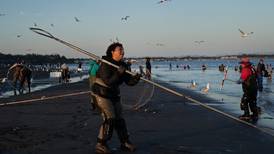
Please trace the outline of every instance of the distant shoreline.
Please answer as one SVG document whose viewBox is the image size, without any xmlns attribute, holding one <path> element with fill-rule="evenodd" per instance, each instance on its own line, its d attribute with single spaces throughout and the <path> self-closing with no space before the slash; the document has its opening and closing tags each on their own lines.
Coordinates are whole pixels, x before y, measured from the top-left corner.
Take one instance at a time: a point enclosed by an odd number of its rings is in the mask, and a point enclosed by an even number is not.
<svg viewBox="0 0 274 154">
<path fill-rule="evenodd" d="M 148 57 L 151 59 L 154 60 L 191 60 L 206 59 L 210 59 L 214 60 L 219 59 L 223 60 L 228 59 L 238 59 L 244 54 L 238 54 L 240 55 L 231 55 L 215 56 L 175 56 L 171 57 L 157 56 L 159 57 L 153 56 L 149 57 L 150 56 L 144 57 L 130 57 L 126 59 L 144 59 Z M 251 58 L 274 58 L 274 54 L 245 54 Z"/>
<path fill-rule="evenodd" d="M 23 60 L 28 63 L 31 64 L 50 64 L 73 63 L 77 63 L 81 61 L 86 61 L 86 62 L 90 60 L 90 58 L 67 58 L 67 57 L 56 54 L 49 55 L 31 54 L 20 55 L 4 54 L 0 52 L 0 64 L 11 64 L 16 63 L 18 59 Z M 170 57 L 160 56 L 153 56 L 133 57 L 127 57 L 124 59 L 145 59 L 148 57 L 152 60 L 167 60 L 165 61 L 172 60 L 197 60 L 201 59 L 218 60 L 218 59 L 223 60 L 234 60 L 238 59 L 243 55 L 241 54 L 236 54 L 238 55 L 233 55 L 213 56 L 174 56 Z M 274 58 L 274 54 L 245 54 L 252 58 Z"/>
</svg>

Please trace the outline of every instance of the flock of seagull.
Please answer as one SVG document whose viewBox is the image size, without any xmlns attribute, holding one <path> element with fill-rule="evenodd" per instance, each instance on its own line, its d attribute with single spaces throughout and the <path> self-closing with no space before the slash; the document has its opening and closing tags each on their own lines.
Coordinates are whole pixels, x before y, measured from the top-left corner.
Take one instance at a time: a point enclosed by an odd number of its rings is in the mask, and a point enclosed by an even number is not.
<svg viewBox="0 0 274 154">
<path fill-rule="evenodd" d="M 75 17 L 74 18 L 75 22 L 80 22 L 79 18 Z M 35 21 L 33 24 L 34 27 L 38 27 L 38 25 Z M 23 35 L 19 34 L 15 36 L 18 38 L 21 38 L 22 36 Z M 0 16 L 5 16 L 8 14 L 0 13 Z M 54 27 L 54 24 L 52 23 L 49 25 L 52 27 Z"/>
<path fill-rule="evenodd" d="M 249 32 L 247 33 L 243 31 L 240 29 L 238 29 L 240 33 L 240 37 L 242 38 L 246 38 L 253 34 L 255 33 L 253 32 Z M 201 40 L 197 40 L 193 42 L 195 43 L 194 44 L 200 45 L 206 42 L 207 41 Z M 157 2 L 157 4 L 161 4 L 166 3 L 171 1 L 173 0 L 161 0 Z M 122 16 L 121 21 L 126 21 L 131 17 L 128 15 L 123 17 Z M 156 44 L 152 44 L 159 47 L 166 46 L 162 43 L 154 43 Z M 78 17 L 74 17 L 75 22 L 80 22 L 79 18 Z M 8 14 L 2 13 L 0 13 L 0 17 L 6 16 Z M 33 24 L 34 27 L 38 27 L 38 25 L 35 21 Z M 21 38 L 22 36 L 23 35 L 19 34 L 18 33 L 17 38 Z M 52 23 L 49 25 L 52 27 L 54 27 L 54 24 Z M 119 42 L 118 38 L 116 36 L 116 41 Z M 110 39 L 111 42 L 116 42 L 112 39 Z M 150 42 L 149 45 L 151 45 Z"/>
</svg>

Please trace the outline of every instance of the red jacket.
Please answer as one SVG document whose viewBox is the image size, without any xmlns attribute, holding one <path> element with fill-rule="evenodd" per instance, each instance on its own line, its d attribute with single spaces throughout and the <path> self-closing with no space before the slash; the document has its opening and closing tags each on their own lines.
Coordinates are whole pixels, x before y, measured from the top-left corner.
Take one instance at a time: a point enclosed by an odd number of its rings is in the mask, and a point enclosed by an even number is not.
<svg viewBox="0 0 274 154">
<path fill-rule="evenodd" d="M 242 86 L 244 93 L 249 94 L 247 95 L 252 95 L 256 93 L 257 91 L 257 85 L 256 72 L 254 68 L 252 67 L 250 63 L 247 63 L 242 69 L 241 73 L 241 77 L 240 77 L 243 81 Z"/>
<path fill-rule="evenodd" d="M 252 70 L 250 69 L 252 69 L 251 65 L 247 65 L 243 67 L 241 73 L 241 77 L 240 77 L 243 81 L 247 81 L 247 80 L 252 74 Z"/>
</svg>

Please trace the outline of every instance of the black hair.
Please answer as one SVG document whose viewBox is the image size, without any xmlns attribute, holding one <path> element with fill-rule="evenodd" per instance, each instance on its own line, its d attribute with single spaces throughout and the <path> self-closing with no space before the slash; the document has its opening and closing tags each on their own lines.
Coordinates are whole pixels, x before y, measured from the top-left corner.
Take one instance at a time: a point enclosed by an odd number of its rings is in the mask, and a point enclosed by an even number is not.
<svg viewBox="0 0 274 154">
<path fill-rule="evenodd" d="M 247 54 L 243 54 L 239 57 L 242 58 L 248 58 L 248 55 Z"/>
<path fill-rule="evenodd" d="M 106 54 L 107 57 L 112 57 L 112 51 L 114 51 L 116 47 L 120 47 L 123 48 L 123 45 L 122 44 L 118 42 L 115 42 L 110 45 L 109 46 L 107 49 Z"/>
</svg>

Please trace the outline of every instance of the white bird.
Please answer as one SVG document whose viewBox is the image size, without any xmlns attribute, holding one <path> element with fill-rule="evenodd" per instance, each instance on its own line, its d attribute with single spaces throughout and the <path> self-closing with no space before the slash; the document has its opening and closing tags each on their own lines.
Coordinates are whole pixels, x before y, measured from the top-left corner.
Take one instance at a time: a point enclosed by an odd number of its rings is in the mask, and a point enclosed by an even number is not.
<svg viewBox="0 0 274 154">
<path fill-rule="evenodd" d="M 191 86 L 189 87 L 194 88 L 198 87 L 197 86 L 196 82 L 193 80 L 192 79 Z"/>
<path fill-rule="evenodd" d="M 255 32 L 244 33 L 246 32 L 243 32 L 240 28 L 239 31 L 241 33 L 241 37 L 244 38 L 245 38 L 254 33 Z"/>
<path fill-rule="evenodd" d="M 206 93 L 209 91 L 210 87 L 210 83 L 207 83 L 206 87 L 201 90 Z"/>
<path fill-rule="evenodd" d="M 121 20 L 126 20 L 131 16 L 124 16 L 126 17 L 122 17 Z"/>
</svg>

